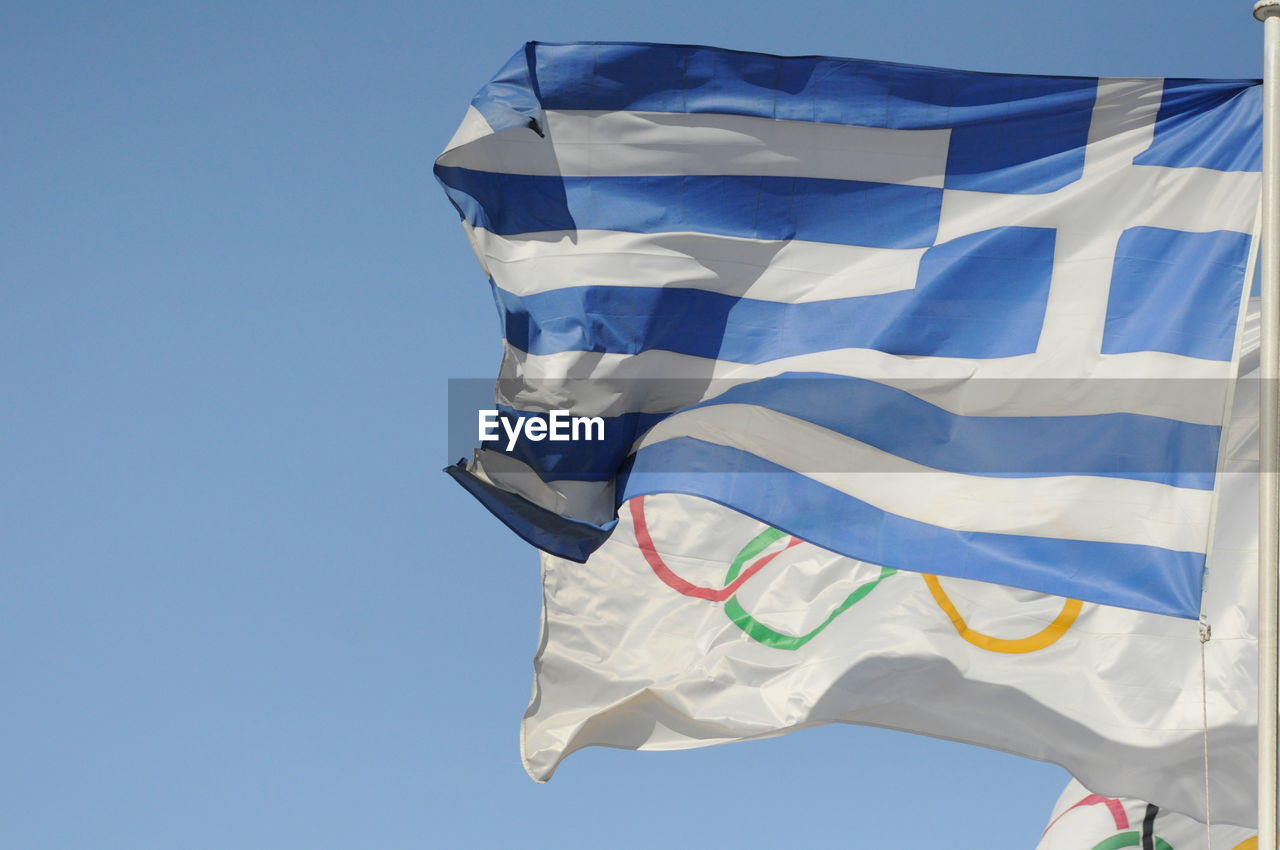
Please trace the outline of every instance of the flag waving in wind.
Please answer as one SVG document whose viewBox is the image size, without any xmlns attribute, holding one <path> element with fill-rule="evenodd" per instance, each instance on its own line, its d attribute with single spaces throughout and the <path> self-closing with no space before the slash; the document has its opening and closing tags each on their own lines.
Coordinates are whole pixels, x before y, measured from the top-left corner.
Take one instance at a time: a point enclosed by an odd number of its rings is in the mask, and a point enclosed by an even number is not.
<svg viewBox="0 0 1280 850">
<path fill-rule="evenodd" d="M 526 428 L 527 439 L 488 443 L 455 477 L 514 530 L 550 554 L 583 562 L 619 528 L 643 544 L 638 506 L 684 494 L 726 507 L 797 541 L 885 570 L 987 581 L 1069 598 L 1191 618 L 1198 616 L 1258 193 L 1260 88 L 1256 81 L 1064 78 L 993 75 L 821 57 L 786 58 L 699 47 L 612 43 L 530 44 L 480 92 L 435 169 L 492 284 L 505 336 L 497 408 L 508 427 L 560 412 L 600 419 L 601 439 L 552 442 Z M 715 596 L 746 573 L 718 587 L 668 573 Z"/>
<path fill-rule="evenodd" d="M 1053 808 L 1048 824 L 1034 850 L 1116 850 L 1127 847 L 1161 850 L 1258 850 L 1257 833 L 1253 829 L 1225 824 L 1206 825 L 1191 818 L 1144 801 L 1094 794 L 1073 779 L 1064 790 Z"/>
<path fill-rule="evenodd" d="M 1150 801 L 1167 811 L 1205 818 L 1204 755 L 1209 746 L 1213 821 L 1246 826 L 1256 822 L 1256 742 L 1257 380 L 1241 382 L 1228 428 L 1203 612 L 1212 634 L 1191 621 L 931 574 L 916 574 L 845 558 L 703 499 L 667 494 L 632 499 L 611 538 L 584 564 L 542 555 L 543 622 L 535 664 L 535 687 L 521 733 L 523 762 L 534 779 L 547 780 L 567 755 L 591 745 L 667 751 L 771 736 L 825 723 L 871 724 L 987 746 L 1062 765 L 1095 793 Z M 1246 348 L 1256 352 L 1257 312 L 1251 313 Z M 1071 832 L 1074 814 L 1053 835 Z"/>
</svg>

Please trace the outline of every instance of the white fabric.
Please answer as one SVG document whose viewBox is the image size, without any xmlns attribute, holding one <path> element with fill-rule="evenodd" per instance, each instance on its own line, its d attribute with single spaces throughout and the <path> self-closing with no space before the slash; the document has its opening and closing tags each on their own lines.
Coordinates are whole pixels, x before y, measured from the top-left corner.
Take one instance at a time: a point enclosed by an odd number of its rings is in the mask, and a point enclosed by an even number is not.
<svg viewBox="0 0 1280 850">
<path fill-rule="evenodd" d="M 1256 833 L 1253 829 L 1225 824 L 1214 824 L 1207 833 L 1205 824 L 1178 813 L 1157 808 L 1153 817 L 1148 803 L 1130 798 L 1108 798 L 1093 794 L 1076 780 L 1072 780 L 1059 798 L 1035 850 L 1094 850 L 1105 842 L 1111 842 L 1109 846 L 1144 848 L 1143 839 L 1148 837 L 1154 850 L 1209 850 L 1211 840 L 1214 850 L 1257 850 Z"/>
<path fill-rule="evenodd" d="M 729 114 L 626 111 L 544 110 L 546 145 L 530 134 L 494 134 L 456 151 L 452 142 L 438 162 L 443 165 L 506 173 L 569 176 L 639 176 L 681 174 L 736 174 L 849 180 L 943 187 L 951 130 L 907 130 L 795 121 Z"/>
<path fill-rule="evenodd" d="M 1061 764 L 1098 792 L 1155 801 L 1168 809 L 1201 816 L 1203 800 L 1199 624 L 1194 622 L 1087 604 L 1061 638 L 1036 651 L 1014 654 L 987 650 L 965 640 L 917 573 L 893 573 L 799 649 L 782 649 L 753 640 L 726 614 L 725 603 L 683 595 L 660 579 L 639 548 L 630 511 L 623 510 L 615 535 L 585 566 L 543 555 L 544 627 L 535 667 L 535 692 L 522 727 L 523 758 L 531 777 L 545 781 L 568 753 L 591 744 L 663 751 L 775 735 L 806 726 L 834 722 L 887 726 L 991 747 Z M 1206 649 L 1216 819 L 1224 823 L 1252 823 L 1255 716 L 1254 564 L 1256 557 L 1256 382 L 1242 382 L 1235 397 L 1203 608 L 1213 633 Z M 743 609 L 775 631 L 801 635 L 817 627 L 855 588 L 876 578 L 880 569 L 800 544 L 786 549 L 741 586 L 736 596 Z M 703 501 L 675 494 L 646 498 L 645 517 L 656 548 L 671 571 L 692 584 L 718 589 L 743 545 L 763 530 L 763 524 Z M 958 579 L 942 579 L 940 585 L 970 629 L 1005 640 L 1035 635 L 1063 611 L 1064 599 Z M 763 553 L 784 548 L 785 537 Z"/>
<path fill-rule="evenodd" d="M 748 451 L 764 459 L 787 464 L 805 476 L 890 513 L 938 526 L 967 531 L 1095 540 L 1194 551 L 1206 536 L 1213 491 L 1169 487 L 1153 482 L 1100 476 L 998 477 L 938 471 L 813 424 L 761 407 L 737 403 L 693 410 L 655 425 L 637 443 L 637 448 L 684 436 Z"/>
<path fill-rule="evenodd" d="M 474 245 L 483 246 L 483 263 L 497 286 L 520 296 L 580 286 L 666 287 L 676 285 L 769 301 L 801 303 L 909 290 L 915 287 L 920 263 L 926 249 L 889 249 L 796 240 L 768 240 L 690 232 L 640 234 L 601 230 L 554 231 L 508 237 L 465 225 Z"/>
</svg>

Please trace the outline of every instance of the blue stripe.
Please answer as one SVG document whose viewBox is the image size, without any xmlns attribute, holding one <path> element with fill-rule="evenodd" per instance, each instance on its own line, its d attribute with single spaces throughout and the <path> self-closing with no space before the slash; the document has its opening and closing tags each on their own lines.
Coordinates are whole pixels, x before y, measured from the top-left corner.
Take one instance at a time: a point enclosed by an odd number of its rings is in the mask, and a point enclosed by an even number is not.
<svg viewBox="0 0 1280 850">
<path fill-rule="evenodd" d="M 523 437 L 519 438 L 511 450 L 507 450 L 508 437 L 500 424 L 495 433 L 502 435 L 500 440 L 484 443 L 485 449 L 513 457 L 530 466 L 542 480 L 605 481 L 612 479 L 627 459 L 636 440 L 650 428 L 672 414 L 668 413 L 632 413 L 603 418 L 603 440 L 531 441 Z M 518 410 L 506 405 L 497 405 L 500 417 L 523 420 L 545 417 L 543 413 Z"/>
<path fill-rule="evenodd" d="M 515 348 L 534 354 L 581 351 L 633 354 L 652 349 L 743 363 L 760 363 L 783 357 L 842 348 L 865 348 L 901 355 L 992 358 L 1034 353 L 1042 328 L 1051 272 L 1055 231 L 1047 229 L 1008 227 L 966 236 L 931 248 L 924 254 L 915 290 L 817 302 L 787 303 L 750 299 L 698 289 L 639 287 L 575 287 L 522 296 L 495 288 L 507 340 Z"/>
<path fill-rule="evenodd" d="M 884 248 L 924 248 L 934 243 L 940 213 L 942 189 L 874 182 L 792 177 L 697 175 L 611 177 L 568 177 L 484 172 L 455 167 L 437 167 L 437 175 L 469 223 L 503 235 L 556 230 L 593 229 L 648 233 L 689 231 L 772 240 L 790 239 Z"/>
<path fill-rule="evenodd" d="M 478 478 L 460 463 L 443 469 L 449 475 L 522 539 L 539 549 L 579 563 L 585 562 L 590 554 L 605 543 L 617 520 L 601 525 L 574 520 L 554 513 L 531 502 L 521 496 L 501 489 Z"/>
<path fill-rule="evenodd" d="M 517 52 L 473 100 L 472 104 L 484 117 L 492 129 L 497 132 L 515 127 L 530 127 L 541 135 L 543 121 L 534 83 L 530 73 L 533 44 L 527 44 L 523 50 Z"/>
<path fill-rule="evenodd" d="M 1223 171 L 1261 171 L 1262 87 L 1259 80 L 1218 80 L 1168 79 L 1164 82 L 1161 103 L 1150 147 L 1134 159 L 1135 164 L 1174 167 L 1200 167 Z"/>
<path fill-rule="evenodd" d="M 1065 597 L 1193 619 L 1198 615 L 1205 555 L 1146 546 L 978 532 L 955 531 L 894 515 L 751 454 L 685 437 L 643 449 L 636 457 L 634 469 L 619 484 L 619 502 L 644 494 L 679 493 L 708 499 L 777 527 L 825 549 L 882 566 L 997 583 Z"/>
<path fill-rule="evenodd" d="M 1007 193 L 1043 193 L 1059 188 L 1079 178 L 1096 89 L 1096 78 L 1029 76 L 990 74 L 832 57 L 784 57 L 696 46 L 595 42 L 574 44 L 533 44 L 534 78 L 544 109 L 637 110 L 683 113 L 723 113 L 812 122 L 903 129 L 952 129 L 945 187 Z"/>
<path fill-rule="evenodd" d="M 1192 489 L 1213 489 L 1220 434 L 1218 427 L 1130 413 L 1032 417 L 970 416 L 956 415 L 902 390 L 865 379 L 816 373 L 788 373 L 732 387 L 713 399 L 686 409 L 739 403 L 762 407 L 817 425 L 923 466 L 948 472 L 995 477 L 1042 477 L 1058 475 L 1085 475 L 1147 481 Z M 604 419 L 604 441 L 546 442 L 518 441 L 513 454 L 537 470 L 544 479 L 607 480 L 615 475 L 638 437 L 663 418 L 680 414 L 633 413 Z M 537 415 L 505 408 L 506 415 L 524 418 Z M 847 469 L 836 464 L 829 464 L 816 472 Z M 1187 391 L 1170 384 L 1171 393 Z"/>
</svg>

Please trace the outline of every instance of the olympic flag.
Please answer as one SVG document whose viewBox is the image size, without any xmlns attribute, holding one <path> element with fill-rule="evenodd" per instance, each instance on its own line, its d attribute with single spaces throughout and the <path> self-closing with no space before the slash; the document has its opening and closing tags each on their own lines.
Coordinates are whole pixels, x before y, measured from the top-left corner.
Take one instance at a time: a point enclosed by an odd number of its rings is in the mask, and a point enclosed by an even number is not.
<svg viewBox="0 0 1280 850">
<path fill-rule="evenodd" d="M 1015 77 L 816 57 L 786 58 L 696 47 L 594 43 L 527 46 L 479 93 L 435 170 L 493 287 L 505 338 L 496 402 L 509 439 L 450 473 L 516 532 L 543 550 L 544 630 L 522 740 L 528 772 L 546 780 L 567 753 L 594 744 L 663 750 L 765 736 L 826 722 L 878 724 L 991 746 L 1062 764 L 1097 792 L 1146 799 L 1193 815 L 1201 811 L 1201 712 L 1208 711 L 1211 751 L 1241 768 L 1218 776 L 1219 815 L 1251 823 L 1254 712 L 1248 674 L 1255 646 L 1246 605 L 1255 539 L 1245 390 L 1236 388 L 1259 187 L 1260 87 L 1253 81 Z M 602 422 L 601 440 L 541 440 L 558 413 Z M 1205 651 L 1208 688 L 1200 687 L 1201 615 L 1213 632 Z"/>
<path fill-rule="evenodd" d="M 506 523 L 544 551 L 581 562 L 608 539 L 627 500 L 676 492 L 714 501 L 830 551 L 890 569 L 988 581 L 1069 597 L 1190 618 L 1198 616 L 1221 442 L 1259 187 L 1259 86 L 1253 81 L 1015 77 L 816 57 L 786 58 L 695 47 L 594 43 L 526 46 L 481 93 L 435 168 L 493 285 L 506 340 L 497 407 L 511 421 L 559 410 L 604 422 L 604 440 L 569 444 L 531 441 L 482 451 L 452 474 Z"/>
<path fill-rule="evenodd" d="M 1107 797 L 1092 793 L 1074 779 L 1069 783 L 1054 807 L 1036 850 L 1117 850 L 1128 847 L 1164 850 L 1257 850 L 1257 834 L 1253 829 L 1218 823 L 1207 825 L 1186 816 L 1143 801 L 1126 798 Z"/>
<path fill-rule="evenodd" d="M 525 767 L 535 779 L 547 780 L 565 755 L 588 745 L 664 750 L 772 736 L 812 725 L 836 722 L 878 725 L 988 746 L 1060 764 L 1098 793 L 1154 801 L 1172 811 L 1204 817 L 1204 736 L 1207 722 L 1215 822 L 1254 824 L 1256 608 L 1257 380 L 1241 383 L 1226 438 L 1222 496 L 1205 596 L 1206 643 L 1198 623 L 969 581 L 910 573 L 843 558 L 705 500 L 672 494 L 633 499 L 613 536 L 583 565 L 543 554 L 544 615 L 534 691 L 521 734 Z M 1256 313 L 1251 315 L 1248 349 L 1256 347 Z"/>
</svg>

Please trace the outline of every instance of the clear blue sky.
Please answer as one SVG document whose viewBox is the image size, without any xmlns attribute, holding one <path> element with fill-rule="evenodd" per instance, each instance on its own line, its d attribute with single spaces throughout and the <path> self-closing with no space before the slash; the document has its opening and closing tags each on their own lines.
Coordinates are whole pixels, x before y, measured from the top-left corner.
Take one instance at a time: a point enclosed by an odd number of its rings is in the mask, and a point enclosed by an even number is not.
<svg viewBox="0 0 1280 850">
<path fill-rule="evenodd" d="M 1058 768 L 964 746 L 874 729 L 834 726 L 769 741 L 664 755 L 593 749 L 573 756 L 549 786 L 534 785 L 518 764 L 518 722 L 528 697 L 539 609 L 536 557 L 444 477 L 446 379 L 493 375 L 500 347 L 488 288 L 429 169 L 475 91 L 523 42 L 610 39 L 698 43 L 775 53 L 828 54 L 995 71 L 1093 75 L 1252 77 L 1260 73 L 1261 30 L 1243 1 L 1025 3 L 995 0 L 541 2 L 478 0 L 467 3 L 4 3 L 0 17 L 0 341 L 0 735 L 0 846 L 8 850 L 367 848 L 845 846 L 891 850 L 1031 848 L 1067 775 Z"/>
</svg>

